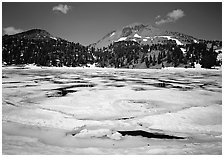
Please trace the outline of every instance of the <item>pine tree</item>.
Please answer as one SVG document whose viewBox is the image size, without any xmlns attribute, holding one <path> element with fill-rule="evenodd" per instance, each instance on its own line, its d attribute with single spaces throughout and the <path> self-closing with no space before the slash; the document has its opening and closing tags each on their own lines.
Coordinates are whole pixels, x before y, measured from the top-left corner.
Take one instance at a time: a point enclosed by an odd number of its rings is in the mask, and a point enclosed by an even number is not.
<svg viewBox="0 0 224 157">
<path fill-rule="evenodd" d="M 161 54 L 162 53 L 159 53 L 157 59 L 157 63 L 160 64 L 161 62 L 161 57 L 162 59 Z"/>
<path fill-rule="evenodd" d="M 154 53 L 152 64 L 154 67 L 156 63 L 156 58 Z"/>
<path fill-rule="evenodd" d="M 202 62 L 202 68 L 210 68 L 216 64 L 216 62 L 217 54 L 214 52 L 213 47 L 213 43 L 211 47 L 209 50 L 210 51 L 204 50 L 202 54 L 202 59 L 201 64 Z"/>
<path fill-rule="evenodd" d="M 149 68 L 150 63 L 147 56 L 145 58 L 145 63 L 147 68 Z"/>
<path fill-rule="evenodd" d="M 151 65 L 152 62 L 152 58 L 150 54 L 150 58 L 149 61 Z"/>
<path fill-rule="evenodd" d="M 171 54 L 170 53 L 172 52 L 168 51 L 167 54 L 167 63 L 171 63 L 172 61 Z"/>
</svg>

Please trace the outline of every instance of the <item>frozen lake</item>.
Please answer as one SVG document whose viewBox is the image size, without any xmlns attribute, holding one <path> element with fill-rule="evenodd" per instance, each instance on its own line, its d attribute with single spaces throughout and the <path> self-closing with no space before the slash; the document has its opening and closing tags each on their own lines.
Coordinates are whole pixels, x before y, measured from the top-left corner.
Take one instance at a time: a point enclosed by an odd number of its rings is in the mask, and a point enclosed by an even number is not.
<svg viewBox="0 0 224 157">
<path fill-rule="evenodd" d="M 215 154 L 222 154 L 222 70 L 189 69 L 164 69 L 160 70 L 152 69 L 139 70 L 119 69 L 97 69 L 75 68 L 42 68 L 2 67 L 2 154 L 114 154 Z"/>
</svg>

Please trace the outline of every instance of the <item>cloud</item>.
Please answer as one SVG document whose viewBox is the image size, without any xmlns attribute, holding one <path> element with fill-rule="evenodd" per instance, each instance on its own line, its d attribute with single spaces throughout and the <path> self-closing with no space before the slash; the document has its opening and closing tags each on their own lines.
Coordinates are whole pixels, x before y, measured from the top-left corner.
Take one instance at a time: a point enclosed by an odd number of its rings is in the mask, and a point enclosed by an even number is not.
<svg viewBox="0 0 224 157">
<path fill-rule="evenodd" d="M 11 35 L 16 34 L 24 31 L 21 29 L 17 29 L 11 26 L 9 27 L 3 28 L 3 34 L 6 34 Z"/>
<path fill-rule="evenodd" d="M 184 11 L 180 9 L 175 9 L 177 10 L 173 10 L 173 11 L 168 13 L 166 16 L 166 18 L 160 20 L 155 22 L 157 25 L 163 24 L 166 23 L 174 22 L 181 18 L 185 16 Z"/>
<path fill-rule="evenodd" d="M 67 14 L 68 11 L 71 10 L 71 6 L 60 4 L 57 6 L 55 6 L 51 9 L 54 11 L 59 11 L 63 13 L 63 14 Z"/>
</svg>

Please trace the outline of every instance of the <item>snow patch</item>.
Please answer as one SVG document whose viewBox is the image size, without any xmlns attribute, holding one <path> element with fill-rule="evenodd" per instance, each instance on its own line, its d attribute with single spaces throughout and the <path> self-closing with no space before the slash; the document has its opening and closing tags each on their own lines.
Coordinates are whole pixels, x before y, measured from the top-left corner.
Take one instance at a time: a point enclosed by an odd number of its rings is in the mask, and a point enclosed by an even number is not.
<svg viewBox="0 0 224 157">
<path fill-rule="evenodd" d="M 194 43 L 199 43 L 197 40 L 193 39 Z"/>
<path fill-rule="evenodd" d="M 118 41 L 123 41 L 127 39 L 127 37 L 122 37 L 117 40 Z"/>
<path fill-rule="evenodd" d="M 175 41 L 177 45 L 183 45 L 183 43 L 182 43 L 178 40 L 174 38 L 173 38 L 170 36 L 154 36 L 156 37 L 160 37 L 167 38 L 169 40 L 175 40 Z"/>
<path fill-rule="evenodd" d="M 200 69 L 201 67 L 202 66 L 198 63 L 194 62 L 195 67 L 196 69 Z"/>
<path fill-rule="evenodd" d="M 180 48 L 184 55 L 186 53 L 186 49 L 184 48 Z"/>
<path fill-rule="evenodd" d="M 116 132 L 111 135 L 107 135 L 108 137 L 114 140 L 119 140 L 123 137 L 122 136 L 120 133 Z"/>
<path fill-rule="evenodd" d="M 143 41 L 147 42 L 147 39 L 143 39 Z"/>
<path fill-rule="evenodd" d="M 49 37 L 52 39 L 57 40 L 57 38 L 55 37 Z"/>
<path fill-rule="evenodd" d="M 135 34 L 134 37 L 139 38 L 143 38 L 137 34 Z"/>
<path fill-rule="evenodd" d="M 109 36 L 111 37 L 115 35 L 115 32 L 114 32 Z"/>
<path fill-rule="evenodd" d="M 136 42 L 136 39 L 131 39 L 131 40 Z"/>
<path fill-rule="evenodd" d="M 37 66 L 34 64 L 29 64 L 25 65 L 25 68 L 34 69 L 41 69 L 41 67 Z"/>
<path fill-rule="evenodd" d="M 216 49 L 215 51 L 217 54 L 220 50 L 222 53 L 222 49 Z"/>
<path fill-rule="evenodd" d="M 92 68 L 96 68 L 96 64 L 94 63 L 92 64 L 87 64 L 87 67 Z"/>
<path fill-rule="evenodd" d="M 222 61 L 222 53 L 221 53 L 217 55 L 217 59 L 218 61 Z"/>
</svg>

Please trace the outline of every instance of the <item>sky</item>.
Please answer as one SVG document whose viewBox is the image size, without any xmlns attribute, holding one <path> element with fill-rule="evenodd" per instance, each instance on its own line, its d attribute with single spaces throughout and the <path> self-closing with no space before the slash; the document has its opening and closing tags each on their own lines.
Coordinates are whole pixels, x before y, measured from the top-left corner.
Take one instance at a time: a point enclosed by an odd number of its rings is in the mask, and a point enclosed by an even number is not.
<svg viewBox="0 0 224 157">
<path fill-rule="evenodd" d="M 136 22 L 151 25 L 163 29 L 183 33 L 197 38 L 211 40 L 222 40 L 222 6 L 221 2 L 73 2 L 69 3 L 63 2 L 2 2 L 2 34 L 13 34 L 35 28 L 44 29 L 54 36 L 62 38 L 71 41 L 80 43 L 86 45 L 96 42 L 104 36 L 114 30 L 121 29 L 125 26 Z"/>
</svg>

